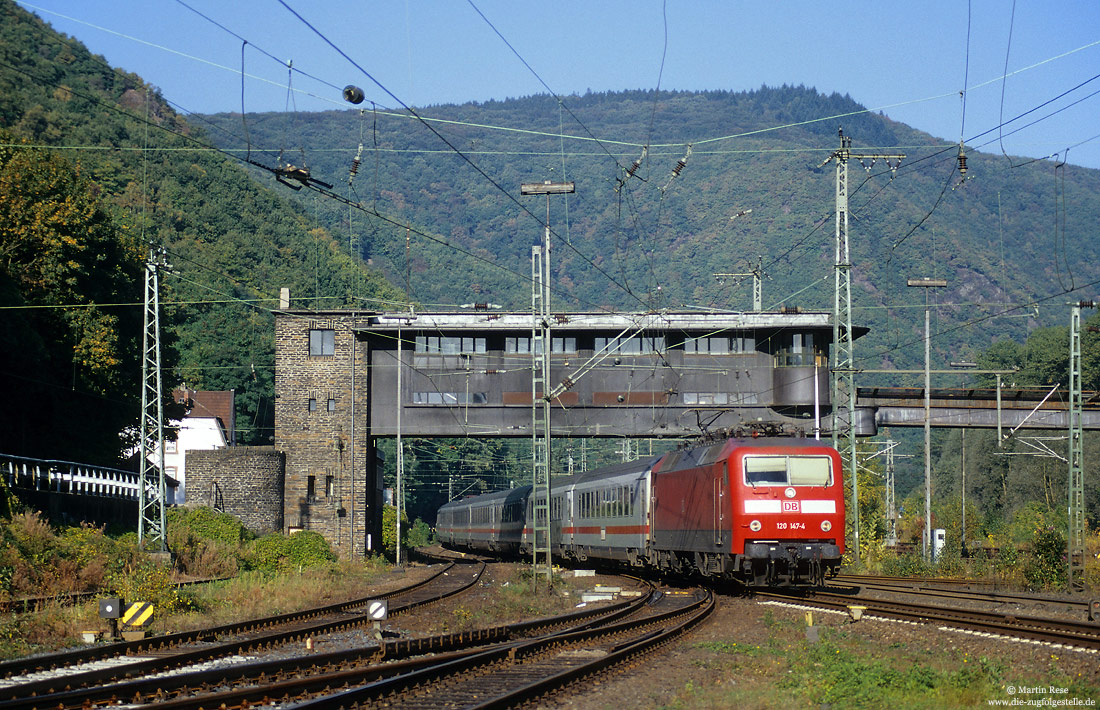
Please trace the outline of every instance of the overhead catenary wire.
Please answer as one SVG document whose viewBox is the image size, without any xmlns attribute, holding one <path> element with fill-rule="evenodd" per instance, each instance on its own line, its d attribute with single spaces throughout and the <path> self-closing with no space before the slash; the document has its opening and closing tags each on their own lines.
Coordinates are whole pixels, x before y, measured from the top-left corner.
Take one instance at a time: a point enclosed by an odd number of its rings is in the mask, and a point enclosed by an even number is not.
<svg viewBox="0 0 1100 710">
<path fill-rule="evenodd" d="M 141 44 L 236 74 L 238 70 L 176 50 L 70 16 L 37 6 L 25 0 L 19 0 L 20 4 L 34 10 L 80 24 Z M 860 110 L 768 127 L 763 131 L 774 131 L 820 121 L 832 121 L 852 115 L 881 112 L 894 108 L 942 99 L 958 93 L 950 92 L 941 94 L 882 105 Z M 993 84 L 1100 45 L 1100 39 L 1040 60 L 1029 65 L 1000 75 L 966 88 L 968 92 Z M 456 121 L 457 124 L 476 126 L 496 130 L 538 133 L 557 137 L 552 133 Z M 697 138 L 692 141 L 697 145 L 751 135 L 760 131 L 708 138 Z M 642 147 L 642 143 L 599 138 L 603 144 Z M 335 89 L 341 87 L 295 68 L 297 73 Z M 241 35 L 200 13 L 195 13 L 237 38 L 243 39 Z M 340 101 L 324 96 L 296 90 L 300 93 L 322 101 L 339 105 Z M 250 78 L 285 88 L 281 83 L 256 76 Z M 683 146 L 683 142 L 668 144 L 651 144 L 650 148 Z M 566 138 L 581 140 L 593 140 L 587 136 L 566 136 Z M 415 119 L 423 121 L 434 121 L 428 116 L 418 115 Z M 280 63 L 284 62 L 268 52 L 263 53 Z"/>
<path fill-rule="evenodd" d="M 334 50 L 416 118 L 420 119 L 418 112 L 403 102 L 369 72 L 310 23 L 283 0 L 278 0 L 286 9 Z M 541 219 L 509 191 L 502 186 L 433 126 L 429 122 L 421 121 L 430 131 L 523 212 L 541 225 Z M 613 284 L 635 298 L 637 297 L 569 241 L 561 240 L 573 251 Z"/>
</svg>

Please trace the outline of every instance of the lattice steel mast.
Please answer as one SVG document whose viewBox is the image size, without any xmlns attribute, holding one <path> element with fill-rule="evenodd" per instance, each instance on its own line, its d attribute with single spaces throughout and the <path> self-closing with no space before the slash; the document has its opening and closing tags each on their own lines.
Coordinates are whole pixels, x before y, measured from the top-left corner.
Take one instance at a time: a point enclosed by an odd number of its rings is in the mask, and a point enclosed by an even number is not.
<svg viewBox="0 0 1100 710">
<path fill-rule="evenodd" d="M 841 145 L 822 165 L 834 160 L 836 164 L 835 273 L 833 335 L 833 354 L 831 372 L 831 404 L 833 413 L 832 442 L 846 463 L 851 481 L 851 496 L 850 515 L 853 521 L 852 549 L 856 561 L 860 558 L 859 541 L 858 476 L 856 456 L 855 409 L 856 391 L 854 383 L 854 364 L 851 307 L 851 267 L 848 228 L 848 159 L 857 158 L 868 172 L 877 160 L 883 159 L 891 169 L 895 170 L 905 154 L 851 153 L 851 139 L 839 130 Z"/>
<path fill-rule="evenodd" d="M 554 396 L 549 392 L 551 336 L 550 285 L 550 195 L 565 194 L 575 192 L 575 183 L 545 181 L 541 183 L 521 183 L 521 195 L 546 195 L 546 216 L 542 246 L 534 246 L 532 252 L 532 428 L 533 477 L 532 502 L 532 546 L 534 578 L 544 575 L 548 583 L 552 580 L 552 565 L 550 541 L 550 463 L 551 445 L 550 407 Z"/>
<path fill-rule="evenodd" d="M 1069 527 L 1067 539 L 1068 582 L 1070 590 L 1081 592 L 1085 591 L 1085 529 L 1084 512 L 1082 399 L 1081 308 L 1094 308 L 1094 301 L 1081 301 L 1071 305 L 1070 354 L 1070 395 L 1068 440 L 1069 444 L 1069 466 L 1068 509 Z"/>
<path fill-rule="evenodd" d="M 143 334 L 142 407 L 139 453 L 140 464 L 138 538 L 143 545 L 147 538 L 158 542 L 161 553 L 167 550 L 165 513 L 166 501 L 166 485 L 164 471 L 164 446 L 159 303 L 159 271 L 167 268 L 164 248 L 150 248 L 145 270 Z"/>
<path fill-rule="evenodd" d="M 532 550 L 535 581 L 542 574 L 549 580 L 552 570 L 549 536 L 549 494 L 551 437 L 550 432 L 550 401 L 548 397 L 550 329 L 550 317 L 544 277 L 546 256 L 542 246 L 533 246 L 532 251 L 532 307 L 533 321 L 531 342 L 532 362 L 532 451 L 533 455 L 532 524 Z"/>
</svg>

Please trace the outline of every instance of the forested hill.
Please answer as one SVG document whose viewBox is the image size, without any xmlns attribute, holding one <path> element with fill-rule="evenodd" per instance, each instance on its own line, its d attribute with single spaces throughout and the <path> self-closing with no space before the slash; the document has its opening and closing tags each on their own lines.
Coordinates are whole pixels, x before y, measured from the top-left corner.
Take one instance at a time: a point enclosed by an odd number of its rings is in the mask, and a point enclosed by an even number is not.
<svg viewBox="0 0 1100 710">
<path fill-rule="evenodd" d="M 821 165 L 839 146 L 838 127 L 851 137 L 853 152 L 907 154 L 895 172 L 880 159 L 867 171 L 853 158 L 849 180 L 855 320 L 873 328 L 856 350 L 861 366 L 872 368 L 920 361 L 924 292 L 906 288 L 907 277 L 946 277 L 950 287 L 929 294 L 933 301 L 957 304 L 935 310 L 936 345 L 943 359 L 966 357 L 1004 335 L 1022 340 L 1037 323 L 1064 322 L 1065 292 L 1100 278 L 1100 242 L 1088 236 L 1100 213 L 1099 171 L 990 153 L 968 145 L 966 181 L 958 171 L 957 146 L 869 112 L 850 98 L 798 86 L 748 91 L 592 93 L 558 99 L 544 96 L 417 109 L 426 120 L 375 108 L 317 113 L 228 114 L 206 117 L 220 129 L 209 132 L 222 148 L 251 151 L 271 163 L 292 159 L 383 217 L 367 222 L 362 252 L 423 304 L 460 304 L 476 300 L 529 308 L 530 246 L 541 238 L 546 198 L 520 196 L 521 182 L 573 180 L 576 194 L 550 199 L 554 246 L 552 260 L 555 308 L 748 308 L 752 283 L 744 277 L 715 278 L 714 273 L 745 273 L 761 263 L 766 274 L 763 305 L 832 309 L 835 164 Z M 335 232 L 346 227 L 347 207 L 304 192 L 298 197 Z M 1023 304 L 1038 304 L 1040 321 L 1031 307 L 993 315 Z M 974 318 L 986 318 L 975 327 L 958 327 Z"/>
<path fill-rule="evenodd" d="M 344 245 L 283 194 L 255 183 L 236 160 L 211 149 L 202 131 L 173 111 L 159 93 L 135 75 L 115 70 L 76 41 L 59 34 L 9 0 L 0 0 L 0 269 L 0 384 L 17 398 L 0 413 L 0 452 L 116 464 L 122 426 L 136 423 L 140 408 L 143 265 L 149 244 L 164 245 L 172 270 L 163 277 L 166 333 L 165 358 L 172 366 L 165 385 L 237 390 L 237 421 L 241 443 L 267 443 L 272 432 L 273 319 L 279 288 L 288 285 L 302 306 L 338 307 L 355 304 L 377 307 L 376 298 L 398 298 L 399 291 L 349 257 Z"/>
</svg>

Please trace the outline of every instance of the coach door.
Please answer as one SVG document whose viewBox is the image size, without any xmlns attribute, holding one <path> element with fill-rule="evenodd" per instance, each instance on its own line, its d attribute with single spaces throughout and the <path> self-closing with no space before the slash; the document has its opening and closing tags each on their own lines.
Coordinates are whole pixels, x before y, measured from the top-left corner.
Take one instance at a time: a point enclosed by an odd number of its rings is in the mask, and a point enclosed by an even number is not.
<svg viewBox="0 0 1100 710">
<path fill-rule="evenodd" d="M 723 460 L 721 474 L 713 480 L 713 544 L 722 546 L 724 538 L 724 529 L 727 524 L 725 517 L 726 500 L 728 485 L 728 463 Z"/>
<path fill-rule="evenodd" d="M 563 530 L 561 539 L 563 544 L 573 544 L 577 525 L 574 504 L 574 491 L 571 487 L 565 491 L 565 495 L 563 515 Z"/>
</svg>

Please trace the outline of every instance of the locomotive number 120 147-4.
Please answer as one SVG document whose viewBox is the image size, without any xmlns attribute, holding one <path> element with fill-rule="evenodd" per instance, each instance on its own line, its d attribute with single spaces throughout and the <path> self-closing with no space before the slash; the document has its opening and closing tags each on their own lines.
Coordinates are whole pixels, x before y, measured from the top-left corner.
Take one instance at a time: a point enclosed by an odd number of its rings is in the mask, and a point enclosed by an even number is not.
<svg viewBox="0 0 1100 710">
<path fill-rule="evenodd" d="M 785 530 L 789 529 L 794 530 L 803 530 L 807 528 L 804 522 L 778 522 L 775 527 L 779 530 Z"/>
</svg>

